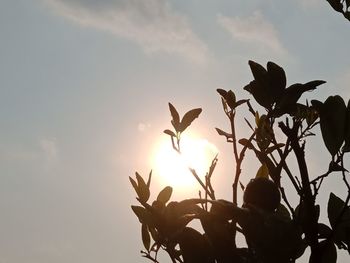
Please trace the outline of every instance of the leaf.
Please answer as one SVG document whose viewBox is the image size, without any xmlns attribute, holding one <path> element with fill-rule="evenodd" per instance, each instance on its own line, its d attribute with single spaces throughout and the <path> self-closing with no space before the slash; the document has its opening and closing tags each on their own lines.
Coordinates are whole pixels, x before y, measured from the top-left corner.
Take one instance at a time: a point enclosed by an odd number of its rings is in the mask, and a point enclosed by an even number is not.
<svg viewBox="0 0 350 263">
<path fill-rule="evenodd" d="M 254 149 L 254 147 L 252 143 L 252 142 L 245 138 L 243 138 L 238 141 L 241 145 L 242 145 L 248 148 L 249 149 Z"/>
<path fill-rule="evenodd" d="M 172 119 L 172 124 L 175 130 L 178 131 L 179 129 L 180 122 L 180 118 L 178 113 L 175 107 L 170 103 L 167 105 L 169 105 L 169 109 L 171 113 Z"/>
<path fill-rule="evenodd" d="M 227 93 L 226 100 L 227 103 L 231 109 L 234 109 L 236 106 L 236 97 L 233 91 L 231 90 L 230 89 Z"/>
<path fill-rule="evenodd" d="M 274 92 L 270 95 L 273 95 L 275 99 L 273 100 L 278 101 L 282 95 L 286 87 L 286 76 L 285 72 L 282 67 L 272 62 L 268 62 L 267 65 L 267 69 L 269 77 L 269 82 L 270 86 L 273 91 Z"/>
<path fill-rule="evenodd" d="M 258 103 L 265 108 L 270 109 L 273 103 L 273 101 L 272 96 L 269 95 L 264 86 L 255 80 L 253 80 L 247 85 L 243 88 L 245 90 L 252 94 L 257 103 Z"/>
<path fill-rule="evenodd" d="M 217 89 L 217 92 L 226 100 L 227 95 L 227 91 L 223 89 Z"/>
<path fill-rule="evenodd" d="M 246 99 L 243 99 L 245 100 L 239 100 L 235 103 L 234 108 L 236 108 L 242 104 L 246 103 L 250 100 Z"/>
<path fill-rule="evenodd" d="M 334 232 L 334 237 L 335 241 L 347 241 L 348 239 L 347 232 L 350 228 L 350 208 L 346 206 L 345 210 L 342 215 L 341 218 L 339 218 L 344 208 L 345 204 L 345 202 L 335 195 L 336 194 L 331 193 L 329 198 L 327 211 L 328 209 L 328 216 L 329 220 Z"/>
<path fill-rule="evenodd" d="M 172 194 L 172 189 L 173 191 L 172 187 L 168 186 L 166 187 L 162 190 L 161 190 L 159 194 L 158 193 L 157 201 L 159 201 L 165 204 L 168 202 Z"/>
<path fill-rule="evenodd" d="M 172 137 L 176 137 L 176 134 L 172 131 L 168 129 L 167 129 L 163 131 L 164 133 Z"/>
<path fill-rule="evenodd" d="M 269 171 L 267 166 L 264 162 L 261 167 L 258 170 L 255 178 L 261 178 L 259 177 L 267 178 L 268 180 L 269 176 Z"/>
<path fill-rule="evenodd" d="M 136 172 L 136 178 L 138 182 L 138 191 L 137 191 L 139 199 L 143 202 L 147 202 L 150 196 L 150 192 L 149 188 L 141 176 Z"/>
<path fill-rule="evenodd" d="M 179 244 L 182 255 L 184 262 L 191 263 L 214 263 L 216 262 L 210 245 L 207 239 L 201 234 L 193 228 L 185 227 L 179 237 Z"/>
<path fill-rule="evenodd" d="M 232 134 L 226 132 L 218 128 L 215 128 L 219 135 L 227 137 L 226 138 L 228 142 L 230 138 L 231 140 L 232 138 Z"/>
<path fill-rule="evenodd" d="M 266 84 L 267 78 L 267 72 L 265 68 L 261 65 L 255 62 L 250 60 L 248 63 L 250 67 L 250 68 L 255 80 L 262 84 Z"/>
<path fill-rule="evenodd" d="M 146 224 L 142 224 L 141 230 L 142 236 L 142 238 L 143 244 L 147 251 L 151 250 L 150 249 L 150 234 L 148 230 L 148 228 Z"/>
<path fill-rule="evenodd" d="M 152 169 L 149 174 L 148 181 L 147 179 L 147 184 L 146 184 L 149 190 L 150 186 L 152 177 Z"/>
<path fill-rule="evenodd" d="M 179 130 L 181 132 L 183 132 L 194 120 L 194 119 L 198 118 L 198 117 L 202 111 L 202 109 L 201 108 L 197 108 L 189 111 L 184 115 L 180 123 Z"/>
<path fill-rule="evenodd" d="M 327 207 L 328 212 L 328 216 L 331 226 L 334 227 L 343 207 L 345 206 L 345 202 L 335 195 L 336 194 L 330 193 L 330 195 L 328 203 L 328 209 Z"/>
<path fill-rule="evenodd" d="M 322 223 L 319 223 L 318 226 L 318 232 L 319 238 L 326 238 L 330 237 L 330 236 L 332 233 L 332 229 L 328 226 Z"/>
<path fill-rule="evenodd" d="M 132 185 L 135 190 L 135 191 L 138 195 L 138 186 L 135 180 L 129 176 L 129 179 Z"/>
<path fill-rule="evenodd" d="M 337 252 L 336 248 L 334 244 L 331 240 L 324 240 L 319 243 L 321 254 L 322 252 L 321 263 L 336 263 L 337 259 Z"/>
<path fill-rule="evenodd" d="M 139 219 L 140 223 L 144 224 L 153 225 L 152 215 L 143 207 L 139 206 L 131 206 L 131 207 L 133 211 Z"/>
<path fill-rule="evenodd" d="M 343 143 L 345 135 L 345 131 L 346 115 L 347 111 L 344 100 L 340 96 L 331 96 L 327 98 L 323 105 L 322 109 L 320 113 L 320 125 L 323 139 L 326 146 L 331 155 L 335 156 Z"/>
<path fill-rule="evenodd" d="M 350 101 L 349 99 L 347 106 L 346 112 L 345 129 L 345 136 L 344 134 L 345 143 L 343 151 L 346 152 L 350 152 Z"/>
<path fill-rule="evenodd" d="M 339 1 L 341 0 L 327 0 L 327 1 L 332 7 L 335 11 L 340 12 L 342 13 L 343 11 L 343 6 L 341 2 Z"/>
</svg>

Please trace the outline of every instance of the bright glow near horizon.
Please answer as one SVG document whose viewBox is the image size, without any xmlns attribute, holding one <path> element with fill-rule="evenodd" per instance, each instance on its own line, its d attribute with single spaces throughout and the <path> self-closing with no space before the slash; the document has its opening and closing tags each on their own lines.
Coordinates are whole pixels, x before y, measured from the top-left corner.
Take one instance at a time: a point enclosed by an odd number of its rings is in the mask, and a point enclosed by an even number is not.
<svg viewBox="0 0 350 263">
<path fill-rule="evenodd" d="M 181 139 L 181 154 L 177 153 L 172 147 L 170 139 L 168 138 L 161 140 L 156 148 L 153 160 L 153 165 L 155 172 L 160 179 L 161 183 L 177 188 L 186 189 L 197 187 L 198 183 L 189 170 L 189 168 L 193 168 L 202 180 L 209 169 L 209 168 L 213 159 L 218 152 L 217 147 L 206 140 L 187 135 L 183 135 Z"/>
</svg>

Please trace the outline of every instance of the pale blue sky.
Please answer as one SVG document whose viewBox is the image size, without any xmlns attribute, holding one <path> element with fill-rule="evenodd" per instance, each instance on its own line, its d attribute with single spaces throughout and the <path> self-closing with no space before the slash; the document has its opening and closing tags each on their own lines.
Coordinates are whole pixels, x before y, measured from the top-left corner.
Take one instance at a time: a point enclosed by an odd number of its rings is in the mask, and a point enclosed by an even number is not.
<svg viewBox="0 0 350 263">
<path fill-rule="evenodd" d="M 252 79 L 247 62 L 250 58 L 264 64 L 271 59 L 284 67 L 290 83 L 321 79 L 329 82 L 321 87 L 317 97 L 322 100 L 329 95 L 340 94 L 349 99 L 350 63 L 347 55 L 350 41 L 349 22 L 332 10 L 326 1 L 308 0 L 281 1 L 275 0 L 215 0 L 0 0 L 0 239 L 0 263 L 147 262 L 138 252 L 142 249 L 139 223 L 129 207 L 136 200 L 128 179 L 137 170 L 142 174 L 147 174 L 151 168 L 151 154 L 164 129 L 169 127 L 168 101 L 174 102 L 181 112 L 196 107 L 203 107 L 204 111 L 194 128 L 198 134 L 216 145 L 220 152 L 219 175 L 230 177 L 229 147 L 215 133 L 213 127 L 226 127 L 215 88 L 234 89 L 239 96 L 250 97 L 241 88 Z M 326 170 L 329 156 L 316 140 L 309 146 L 311 172 L 318 173 Z M 335 179 L 328 188 L 344 197 L 344 190 Z M 222 190 L 222 197 L 230 198 L 228 185 L 217 183 L 218 191 Z M 160 188 L 155 174 L 155 190 Z"/>
</svg>

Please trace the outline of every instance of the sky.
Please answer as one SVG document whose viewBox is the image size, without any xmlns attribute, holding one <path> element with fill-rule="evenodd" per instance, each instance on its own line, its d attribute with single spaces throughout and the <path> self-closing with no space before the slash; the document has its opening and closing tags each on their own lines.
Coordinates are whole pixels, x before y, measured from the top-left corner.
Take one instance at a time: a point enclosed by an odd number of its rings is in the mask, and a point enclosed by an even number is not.
<svg viewBox="0 0 350 263">
<path fill-rule="evenodd" d="M 252 80 L 247 61 L 251 59 L 265 65 L 267 61 L 274 61 L 286 70 L 289 84 L 319 79 L 327 80 L 315 96 L 320 100 L 337 93 L 349 100 L 350 64 L 347 55 L 350 38 L 348 21 L 332 10 L 326 1 L 308 0 L 254 0 L 248 1 L 223 0 L 0 0 L 0 263 L 148 262 L 138 254 L 142 247 L 139 222 L 129 207 L 137 202 L 128 178 L 137 171 L 146 176 L 154 164 L 154 155 L 161 140 L 167 139 L 162 131 L 170 127 L 169 101 L 182 113 L 192 108 L 203 107 L 203 113 L 193 126 L 196 136 L 205 139 L 218 149 L 219 157 L 215 187 L 221 198 L 230 198 L 229 182 L 233 169 L 229 146 L 215 134 L 214 127 L 228 128 L 222 113 L 220 100 L 215 91 L 219 87 L 232 90 L 241 98 L 250 98 L 241 88 Z M 308 148 L 310 172 L 314 177 L 326 170 L 329 157 L 323 144 L 313 138 Z M 319 199 L 321 204 L 328 198 L 327 192 L 332 191 L 344 199 L 346 195 L 338 175 L 329 181 L 325 196 Z M 198 189 L 194 188 L 185 192 L 174 188 L 174 198 L 196 197 Z M 154 174 L 152 186 L 154 194 L 165 186 L 158 174 Z M 238 128 L 241 138 L 247 134 L 244 122 Z M 302 98 L 314 98 L 311 93 Z"/>
</svg>

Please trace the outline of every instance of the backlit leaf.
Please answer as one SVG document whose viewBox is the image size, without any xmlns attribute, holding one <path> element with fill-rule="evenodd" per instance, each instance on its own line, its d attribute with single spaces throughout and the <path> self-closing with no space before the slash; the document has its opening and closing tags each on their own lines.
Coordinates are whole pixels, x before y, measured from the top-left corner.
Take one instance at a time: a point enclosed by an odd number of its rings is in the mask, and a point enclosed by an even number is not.
<svg viewBox="0 0 350 263">
<path fill-rule="evenodd" d="M 259 177 L 267 178 L 268 180 L 269 175 L 269 171 L 267 165 L 264 163 L 258 170 L 256 176 L 256 178 L 261 178 Z"/>
<path fill-rule="evenodd" d="M 201 108 L 197 108 L 189 111 L 184 115 L 180 123 L 179 130 L 181 132 L 183 132 L 194 120 L 195 119 L 199 116 L 202 111 L 202 109 Z"/>
<path fill-rule="evenodd" d="M 172 137 L 176 137 L 176 134 L 172 131 L 168 129 L 167 129 L 163 131 L 164 133 Z"/>
<path fill-rule="evenodd" d="M 146 224 L 142 224 L 141 230 L 142 236 L 142 238 L 143 244 L 147 251 L 149 251 L 150 247 L 150 234 L 148 230 L 148 228 Z"/>
<path fill-rule="evenodd" d="M 138 195 L 138 186 L 135 180 L 129 176 L 129 179 L 132 185 L 135 190 L 135 191 Z"/>
<path fill-rule="evenodd" d="M 133 211 L 139 219 L 140 223 L 145 224 L 152 225 L 153 223 L 152 217 L 151 213 L 147 211 L 144 207 L 138 206 L 131 206 L 131 207 Z"/>
<path fill-rule="evenodd" d="M 136 172 L 136 176 L 138 183 L 138 196 L 142 202 L 147 202 L 150 196 L 150 192 L 149 188 L 141 176 Z"/>
<path fill-rule="evenodd" d="M 254 147 L 252 143 L 252 142 L 245 138 L 243 138 L 238 141 L 241 145 L 242 145 L 248 148 L 249 149 L 254 149 Z"/>
<path fill-rule="evenodd" d="M 177 132 L 179 129 L 180 122 L 180 118 L 178 113 L 175 107 L 170 103 L 167 105 L 169 105 L 169 109 L 172 117 L 172 124 Z"/>
<path fill-rule="evenodd" d="M 173 190 L 172 187 L 168 186 L 166 187 L 158 194 L 157 201 L 159 201 L 165 204 L 169 201 L 170 197 L 171 197 L 172 191 Z"/>
</svg>

